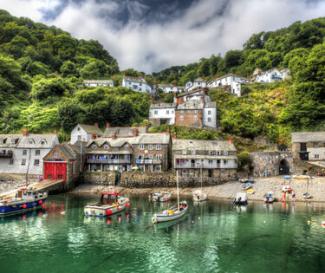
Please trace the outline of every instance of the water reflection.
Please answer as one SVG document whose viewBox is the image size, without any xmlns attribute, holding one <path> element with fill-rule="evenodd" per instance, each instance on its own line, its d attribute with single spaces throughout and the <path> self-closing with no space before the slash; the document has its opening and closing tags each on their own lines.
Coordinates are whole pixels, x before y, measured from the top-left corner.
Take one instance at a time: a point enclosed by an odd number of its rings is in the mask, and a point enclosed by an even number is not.
<svg viewBox="0 0 325 273">
<path fill-rule="evenodd" d="M 189 203 L 189 212 L 185 217 L 174 222 L 152 225 L 151 220 L 153 214 L 172 205 L 161 203 L 149 203 L 147 199 L 142 197 L 132 198 L 132 207 L 129 211 L 107 218 L 87 218 L 83 216 L 83 208 L 85 204 L 93 202 L 96 198 L 88 197 L 79 198 L 67 195 L 50 197 L 44 210 L 10 218 L 0 219 L 0 243 L 2 247 L 0 254 L 1 272 L 27 272 L 26 267 L 31 272 L 39 272 L 45 268 L 47 272 L 191 272 L 325 272 L 324 256 L 325 252 L 325 229 L 320 226 L 325 217 L 324 205 L 315 203 L 275 204 L 252 203 L 244 207 L 235 207 L 229 202 L 216 202 L 212 201 L 196 204 Z"/>
</svg>

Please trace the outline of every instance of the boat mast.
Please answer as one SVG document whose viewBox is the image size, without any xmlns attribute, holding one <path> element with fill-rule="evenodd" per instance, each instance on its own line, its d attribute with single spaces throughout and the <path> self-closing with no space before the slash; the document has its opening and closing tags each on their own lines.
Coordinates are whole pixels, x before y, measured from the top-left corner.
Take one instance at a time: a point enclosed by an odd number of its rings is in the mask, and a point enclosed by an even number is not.
<svg viewBox="0 0 325 273">
<path fill-rule="evenodd" d="M 201 174 L 200 172 L 201 176 L 201 194 L 202 192 L 203 185 L 203 181 L 202 170 L 203 160 L 201 160 L 201 169 L 200 170 Z"/>
<path fill-rule="evenodd" d="M 176 177 L 177 191 L 177 207 L 179 211 L 179 187 L 178 182 L 179 184 L 178 174 L 178 170 L 176 170 Z"/>
</svg>

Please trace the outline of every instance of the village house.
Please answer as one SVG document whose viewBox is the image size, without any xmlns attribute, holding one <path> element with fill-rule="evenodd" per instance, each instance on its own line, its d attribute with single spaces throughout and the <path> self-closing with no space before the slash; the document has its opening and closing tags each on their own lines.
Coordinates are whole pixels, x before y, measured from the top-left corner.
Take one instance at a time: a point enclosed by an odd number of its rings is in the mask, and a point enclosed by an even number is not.
<svg viewBox="0 0 325 273">
<path fill-rule="evenodd" d="M 154 90 L 152 86 L 148 84 L 144 78 L 140 77 L 124 77 L 122 81 L 122 86 L 130 89 L 137 92 L 141 92 L 151 94 L 155 93 L 154 92 Z"/>
<path fill-rule="evenodd" d="M 85 169 L 88 171 L 119 171 L 121 172 L 126 171 L 130 171 L 132 166 L 132 159 L 133 149 L 130 143 L 129 138 L 116 138 L 112 139 L 104 138 L 100 138 L 89 141 L 87 145 L 86 154 L 86 164 Z"/>
<path fill-rule="evenodd" d="M 196 90 L 179 95 L 174 98 L 174 103 L 170 104 L 165 103 L 155 104 L 150 105 L 149 120 L 155 125 L 167 124 L 170 125 L 184 126 L 198 128 L 217 128 L 217 110 L 216 103 L 211 101 L 210 97 L 207 94 L 207 89 L 194 89 Z"/>
<path fill-rule="evenodd" d="M 181 178 L 201 180 L 200 178 L 207 180 L 219 180 L 219 181 L 235 179 L 237 174 L 237 152 L 235 146 L 227 141 L 207 140 L 196 140 L 174 139 L 172 141 L 172 163 L 174 170 L 176 170 Z"/>
<path fill-rule="evenodd" d="M 136 139 L 132 140 L 132 146 L 134 150 L 135 163 L 138 168 L 143 171 L 154 172 L 158 172 L 167 171 L 169 168 L 169 161 L 170 135 L 167 133 L 149 133 L 145 134 L 139 135 Z"/>
<path fill-rule="evenodd" d="M 325 131 L 322 132 L 296 132 L 292 133 L 292 153 L 294 160 L 303 161 L 325 161 Z"/>
<path fill-rule="evenodd" d="M 288 69 L 282 69 L 280 70 L 276 68 L 271 69 L 263 72 L 262 70 L 257 68 L 254 72 L 252 78 L 252 79 L 254 82 L 265 83 L 271 83 L 273 82 L 285 80 L 289 78 L 290 76 L 290 70 Z"/>
<path fill-rule="evenodd" d="M 149 119 L 153 124 L 158 125 L 166 124 L 169 125 L 174 125 L 175 123 L 175 118 L 176 104 L 174 103 L 160 103 L 156 104 L 151 104 L 150 106 L 149 115 Z"/>
<path fill-rule="evenodd" d="M 190 81 L 186 83 L 185 87 L 185 91 L 189 92 L 195 90 L 193 89 L 202 88 L 206 88 L 207 86 L 207 82 L 205 81 L 201 78 L 198 78 L 196 79 L 192 82 Z"/>
<path fill-rule="evenodd" d="M 145 172 L 159 172 L 168 170 L 169 166 L 169 148 L 170 138 L 169 134 L 161 133 L 153 134 L 147 133 L 143 133 L 138 135 L 130 137 L 99 138 L 92 140 L 87 144 L 86 157 L 86 170 L 93 172 L 94 171 L 118 171 L 122 172 L 126 171 L 130 171 L 134 169 L 138 169 Z"/>
<path fill-rule="evenodd" d="M 242 94 L 241 88 L 242 84 L 246 84 L 250 82 L 246 79 L 246 78 L 232 74 L 228 74 L 221 77 L 215 79 L 209 82 L 208 81 L 207 87 L 210 88 L 215 88 L 222 87 L 229 91 L 230 93 L 240 97 Z"/>
<path fill-rule="evenodd" d="M 158 84 L 157 87 L 158 92 L 160 90 L 164 93 L 180 93 L 184 91 L 184 87 L 172 85 L 173 84 Z"/>
<path fill-rule="evenodd" d="M 79 141 L 85 142 L 89 142 L 91 139 L 95 139 L 102 136 L 103 134 L 97 123 L 95 125 L 77 124 L 71 132 L 70 143 L 73 144 L 77 143 Z"/>
<path fill-rule="evenodd" d="M 78 179 L 80 175 L 83 171 L 83 165 L 84 163 L 83 158 L 83 154 L 86 148 L 80 145 L 85 145 L 81 142 L 77 142 L 79 143 L 73 145 L 68 143 L 59 144 L 54 146 L 43 158 L 43 167 L 44 179 L 49 180 L 62 180 L 64 185 L 65 189 L 71 188 Z"/>
<path fill-rule="evenodd" d="M 57 135 L 53 134 L 31 134 L 25 129 L 22 134 L 0 134 L 0 173 L 20 174 L 29 175 L 37 175 L 41 176 L 43 173 L 43 158 L 55 145 L 60 144 Z"/>
<path fill-rule="evenodd" d="M 83 83 L 84 86 L 89 87 L 114 87 L 114 83 L 113 80 L 84 80 Z"/>
</svg>

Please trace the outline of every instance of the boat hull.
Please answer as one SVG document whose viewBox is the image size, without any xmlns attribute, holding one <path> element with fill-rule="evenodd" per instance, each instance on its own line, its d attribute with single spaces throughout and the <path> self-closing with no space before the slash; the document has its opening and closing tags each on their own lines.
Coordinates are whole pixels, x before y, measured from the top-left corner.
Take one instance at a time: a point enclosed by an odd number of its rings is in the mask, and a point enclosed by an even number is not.
<svg viewBox="0 0 325 273">
<path fill-rule="evenodd" d="M 180 211 L 176 212 L 175 213 L 171 215 L 159 213 L 160 214 L 155 214 L 152 219 L 152 222 L 155 223 L 159 223 L 171 221 L 175 220 L 180 218 L 186 214 L 188 209 L 188 205 L 187 207 Z"/>
<path fill-rule="evenodd" d="M 114 205 L 110 204 L 104 205 L 106 204 L 101 205 L 95 204 L 97 205 L 89 205 L 85 206 L 84 211 L 84 215 L 88 217 L 105 217 L 113 215 L 121 212 L 130 207 L 129 199 L 128 198 L 124 198 L 126 199 L 124 200 L 118 204 Z"/>
<path fill-rule="evenodd" d="M 11 204 L 4 205 L 0 205 L 0 216 L 5 216 L 10 215 L 21 214 L 30 211 L 38 209 L 40 209 L 46 200 L 48 198 L 46 197 L 42 198 L 41 198 L 32 201 L 18 202 Z"/>
</svg>

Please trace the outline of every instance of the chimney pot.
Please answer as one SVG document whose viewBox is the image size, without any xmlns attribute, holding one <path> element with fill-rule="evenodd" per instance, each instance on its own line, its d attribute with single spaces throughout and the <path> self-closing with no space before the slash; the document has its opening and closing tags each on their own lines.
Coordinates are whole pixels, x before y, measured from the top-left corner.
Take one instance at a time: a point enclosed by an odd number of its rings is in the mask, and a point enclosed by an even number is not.
<svg viewBox="0 0 325 273">
<path fill-rule="evenodd" d="M 105 127 L 108 128 L 110 127 L 110 123 L 108 122 L 106 122 Z"/>
<path fill-rule="evenodd" d="M 28 136 L 29 134 L 29 132 L 27 128 L 23 128 L 22 131 L 22 135 L 24 136 Z"/>
<path fill-rule="evenodd" d="M 97 121 L 96 123 L 95 121 L 94 126 L 98 128 L 99 126 Z"/>
</svg>

